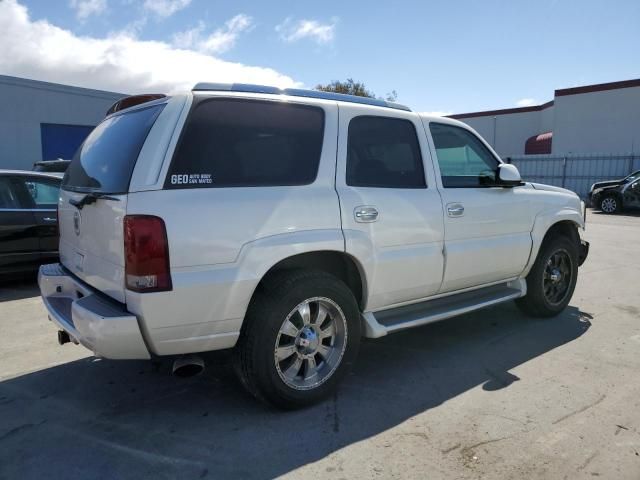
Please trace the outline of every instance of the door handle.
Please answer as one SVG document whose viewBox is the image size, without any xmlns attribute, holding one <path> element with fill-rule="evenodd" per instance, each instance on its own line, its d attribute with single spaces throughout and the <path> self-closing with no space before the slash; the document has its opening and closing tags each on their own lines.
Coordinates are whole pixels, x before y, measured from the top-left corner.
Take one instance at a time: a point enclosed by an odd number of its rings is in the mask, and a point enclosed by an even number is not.
<svg viewBox="0 0 640 480">
<path fill-rule="evenodd" d="M 50 217 L 45 217 L 44 216 L 43 221 L 52 222 L 56 222 L 57 220 L 56 218 Z"/>
<path fill-rule="evenodd" d="M 374 222 L 377 220 L 379 213 L 375 207 L 365 206 L 359 206 L 354 210 L 354 214 L 356 222 L 365 223 Z"/>
<path fill-rule="evenodd" d="M 458 203 L 454 203 L 456 204 L 451 204 L 447 205 L 447 210 L 448 216 L 453 217 L 458 217 L 463 216 L 464 212 L 464 206 Z"/>
</svg>

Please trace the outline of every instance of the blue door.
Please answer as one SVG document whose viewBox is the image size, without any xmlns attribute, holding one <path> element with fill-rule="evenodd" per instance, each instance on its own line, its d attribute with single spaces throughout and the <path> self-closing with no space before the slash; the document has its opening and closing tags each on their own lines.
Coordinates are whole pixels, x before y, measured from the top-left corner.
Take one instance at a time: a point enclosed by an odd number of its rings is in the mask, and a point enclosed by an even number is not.
<svg viewBox="0 0 640 480">
<path fill-rule="evenodd" d="M 71 159 L 78 148 L 93 129 L 93 126 L 54 124 L 42 123 L 41 128 L 42 160 L 53 160 L 58 158 L 67 159 Z"/>
</svg>

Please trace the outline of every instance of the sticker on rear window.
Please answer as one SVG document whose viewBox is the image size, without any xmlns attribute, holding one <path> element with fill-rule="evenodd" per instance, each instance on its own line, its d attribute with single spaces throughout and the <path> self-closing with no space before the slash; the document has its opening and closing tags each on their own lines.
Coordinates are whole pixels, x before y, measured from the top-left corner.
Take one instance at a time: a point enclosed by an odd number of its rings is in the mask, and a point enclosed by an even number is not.
<svg viewBox="0 0 640 480">
<path fill-rule="evenodd" d="M 201 184 L 213 184 L 212 174 L 172 174 L 170 178 L 171 185 L 178 185 Z"/>
</svg>

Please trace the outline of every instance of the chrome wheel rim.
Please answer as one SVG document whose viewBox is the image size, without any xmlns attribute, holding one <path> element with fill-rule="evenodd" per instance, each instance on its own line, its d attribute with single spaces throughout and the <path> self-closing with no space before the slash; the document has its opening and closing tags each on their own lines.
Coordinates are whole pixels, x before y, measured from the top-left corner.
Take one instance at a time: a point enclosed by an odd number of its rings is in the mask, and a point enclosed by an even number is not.
<svg viewBox="0 0 640 480">
<path fill-rule="evenodd" d="M 566 298 L 569 292 L 572 280 L 573 272 L 571 255 L 564 249 L 560 249 L 553 253 L 549 258 L 545 266 L 543 277 L 543 290 L 546 300 L 553 305 L 557 305 L 563 302 Z"/>
<path fill-rule="evenodd" d="M 609 197 L 602 200 L 601 205 L 601 210 L 605 212 L 606 213 L 612 213 L 616 210 L 617 204 L 615 199 L 610 197 Z"/>
<path fill-rule="evenodd" d="M 275 366 L 280 377 L 287 386 L 297 390 L 309 390 L 319 386 L 331 377 L 341 362 L 347 343 L 347 326 L 344 314 L 338 305 L 327 297 L 312 297 L 298 304 L 287 316 L 279 329 L 275 344 L 274 355 Z"/>
</svg>

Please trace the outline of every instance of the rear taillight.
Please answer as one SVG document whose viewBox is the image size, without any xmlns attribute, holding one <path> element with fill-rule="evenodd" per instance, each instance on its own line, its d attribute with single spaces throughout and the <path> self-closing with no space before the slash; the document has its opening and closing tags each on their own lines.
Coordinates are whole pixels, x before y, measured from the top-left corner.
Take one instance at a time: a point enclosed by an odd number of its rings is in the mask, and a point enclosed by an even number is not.
<svg viewBox="0 0 640 480">
<path fill-rule="evenodd" d="M 168 243 L 164 221 L 159 217 L 143 215 L 126 215 L 124 219 L 125 278 L 127 289 L 138 292 L 154 292 L 172 290 L 172 285 L 170 273 Z"/>
</svg>

